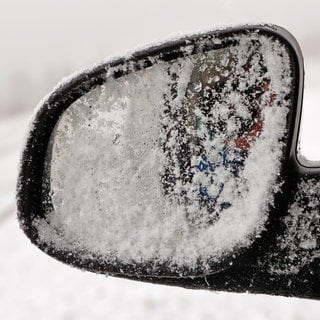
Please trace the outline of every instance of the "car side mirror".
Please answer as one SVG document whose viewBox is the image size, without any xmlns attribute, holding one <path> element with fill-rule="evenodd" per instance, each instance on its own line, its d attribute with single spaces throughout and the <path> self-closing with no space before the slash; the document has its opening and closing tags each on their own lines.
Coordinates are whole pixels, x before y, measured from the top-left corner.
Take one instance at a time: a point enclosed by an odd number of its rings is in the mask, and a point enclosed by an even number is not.
<svg viewBox="0 0 320 320">
<path fill-rule="evenodd" d="M 319 298 L 319 170 L 308 166 L 296 155 L 301 110 L 304 72 L 301 52 L 295 39 L 285 30 L 276 26 L 246 26 L 190 36 L 172 41 L 103 63 L 63 81 L 40 105 L 35 115 L 23 153 L 17 189 L 18 215 L 21 227 L 33 243 L 51 256 L 65 263 L 89 271 L 137 280 L 194 288 Z"/>
</svg>

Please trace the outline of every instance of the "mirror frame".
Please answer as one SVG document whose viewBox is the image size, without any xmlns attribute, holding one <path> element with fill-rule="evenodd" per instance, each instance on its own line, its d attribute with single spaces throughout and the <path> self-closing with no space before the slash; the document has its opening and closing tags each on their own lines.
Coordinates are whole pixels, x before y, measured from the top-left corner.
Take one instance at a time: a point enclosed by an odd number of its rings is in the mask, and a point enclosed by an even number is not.
<svg viewBox="0 0 320 320">
<path fill-rule="evenodd" d="M 142 281 L 190 288 L 244 292 L 244 291 L 286 295 L 305 296 L 304 293 L 295 292 L 287 288 L 288 279 L 271 279 L 266 270 L 261 270 L 257 264 L 258 259 L 264 259 L 267 251 L 272 249 L 275 238 L 271 235 L 280 233 L 279 219 L 287 209 L 288 204 L 292 202 L 298 178 L 306 174 L 316 177 L 320 172 L 319 168 L 309 168 L 302 165 L 299 161 L 297 155 L 297 146 L 301 114 L 304 72 L 302 55 L 298 44 L 292 35 L 283 28 L 272 25 L 248 25 L 203 33 L 184 37 L 138 51 L 130 55 L 108 61 L 74 75 L 60 84 L 39 105 L 33 120 L 21 159 L 21 164 L 17 187 L 17 200 L 18 216 L 21 227 L 32 243 L 51 256 L 58 260 L 78 268 L 98 273 Z M 59 251 L 45 244 L 39 243 L 37 231 L 32 222 L 35 217 L 45 217 L 41 200 L 42 196 L 42 184 L 44 165 L 48 143 L 52 132 L 59 118 L 68 107 L 79 98 L 97 86 L 104 83 L 110 69 L 116 79 L 128 73 L 133 69 L 117 69 L 117 66 L 131 65 L 135 71 L 152 66 L 152 56 L 161 61 L 170 61 L 186 55 L 180 49 L 188 45 L 194 45 L 194 50 L 191 54 L 197 53 L 197 40 L 217 38 L 221 39 L 234 35 L 246 34 L 252 32 L 256 32 L 274 37 L 286 45 L 294 63 L 292 67 L 297 76 L 294 80 L 293 96 L 293 104 L 289 121 L 288 143 L 285 153 L 285 159 L 282 163 L 283 170 L 282 174 L 285 179 L 285 183 L 281 194 L 276 194 L 275 201 L 275 208 L 270 214 L 267 230 L 244 254 L 230 260 L 223 261 L 221 268 L 212 274 L 188 277 L 174 277 L 144 276 L 120 272 L 116 272 L 107 265 L 93 259 L 85 259 L 73 252 Z M 210 42 L 211 46 L 207 50 L 222 48 L 221 44 L 214 45 Z M 229 43 L 221 41 L 224 46 Z"/>
</svg>

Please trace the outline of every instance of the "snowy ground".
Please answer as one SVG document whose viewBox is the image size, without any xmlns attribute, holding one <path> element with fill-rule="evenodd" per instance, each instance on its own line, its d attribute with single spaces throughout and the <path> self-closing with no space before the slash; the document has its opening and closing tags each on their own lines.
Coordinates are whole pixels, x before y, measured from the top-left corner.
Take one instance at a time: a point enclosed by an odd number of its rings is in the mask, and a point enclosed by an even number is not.
<svg viewBox="0 0 320 320">
<path fill-rule="evenodd" d="M 0 311 L 0 319 L 109 319 L 240 319 L 291 319 L 295 320 L 319 318 L 320 304 L 315 301 L 258 295 L 217 293 L 191 290 L 147 284 L 101 276 L 77 270 L 64 265 L 47 256 L 31 244 L 19 228 L 15 212 L 14 193 L 19 154 L 29 114 L 23 114 L 8 118 L 0 119 L 0 174 L 1 178 L 0 189 Z"/>
</svg>

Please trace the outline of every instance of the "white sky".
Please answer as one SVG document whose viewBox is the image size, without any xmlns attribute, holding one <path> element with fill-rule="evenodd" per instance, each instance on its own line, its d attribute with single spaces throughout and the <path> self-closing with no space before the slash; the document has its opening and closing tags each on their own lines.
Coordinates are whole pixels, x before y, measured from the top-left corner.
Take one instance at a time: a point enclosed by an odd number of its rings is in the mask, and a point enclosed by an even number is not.
<svg viewBox="0 0 320 320">
<path fill-rule="evenodd" d="M 305 52 L 310 58 L 319 53 L 320 25 L 319 18 L 320 2 L 316 0 L 297 1 L 281 0 L 255 1 L 251 0 L 186 0 L 182 1 L 162 0 L 139 0 L 135 1 L 121 0 L 92 0 L 88 1 L 72 0 L 59 1 L 55 0 L 0 0 L 0 24 L 1 56 L 0 67 L 7 72 L 11 70 L 21 68 L 39 71 L 48 64 L 59 64 L 72 63 L 77 67 L 92 63 L 112 53 L 122 52 L 139 44 L 148 42 L 158 38 L 162 38 L 177 32 L 192 32 L 196 30 L 212 28 L 217 26 L 250 22 L 269 22 L 281 25 L 289 30 L 297 37 Z"/>
</svg>

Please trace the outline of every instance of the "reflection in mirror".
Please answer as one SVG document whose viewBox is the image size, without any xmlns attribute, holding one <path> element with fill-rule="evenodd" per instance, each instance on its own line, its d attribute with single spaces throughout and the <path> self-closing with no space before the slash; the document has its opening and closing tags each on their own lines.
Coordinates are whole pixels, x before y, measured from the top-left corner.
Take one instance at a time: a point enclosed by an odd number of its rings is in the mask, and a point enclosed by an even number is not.
<svg viewBox="0 0 320 320">
<path fill-rule="evenodd" d="M 124 272 L 126 264 L 137 265 L 136 274 L 182 276 L 201 274 L 216 271 L 214 265 L 228 256 L 236 255 L 240 249 L 249 247 L 264 229 L 274 192 L 278 190 L 281 183 L 278 178 L 285 145 L 287 116 L 290 105 L 289 96 L 292 84 L 288 53 L 283 45 L 269 37 L 256 35 L 242 35 L 229 47 L 191 55 L 169 62 L 157 61 L 150 67 L 115 78 L 110 75 L 105 82 L 80 98 L 64 112 L 53 131 L 47 153 L 44 179 L 45 191 L 43 195 L 46 203 L 46 221 L 38 220 L 39 241 L 52 244 L 59 249 L 81 251 L 83 257 L 97 257 L 108 264 L 120 267 L 118 273 Z"/>
</svg>

